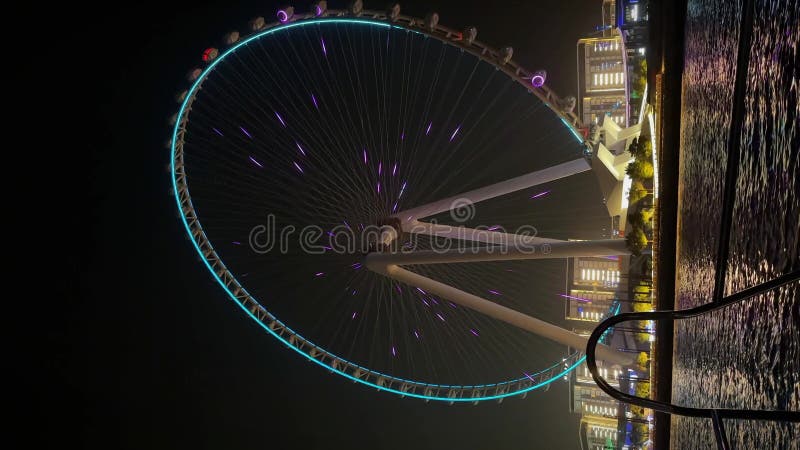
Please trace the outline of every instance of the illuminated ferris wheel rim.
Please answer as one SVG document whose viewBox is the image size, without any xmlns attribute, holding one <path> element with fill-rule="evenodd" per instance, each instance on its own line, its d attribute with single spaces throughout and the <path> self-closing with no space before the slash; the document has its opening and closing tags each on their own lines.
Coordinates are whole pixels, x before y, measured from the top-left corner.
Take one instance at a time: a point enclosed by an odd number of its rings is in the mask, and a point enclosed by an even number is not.
<svg viewBox="0 0 800 450">
<path fill-rule="evenodd" d="M 393 18 L 384 13 L 364 10 L 356 14 L 351 11 L 323 10 L 316 6 L 316 12 L 297 16 L 288 7 L 278 11 L 279 22 L 264 24 L 261 18 L 251 22 L 254 33 L 240 40 L 235 32 L 229 35 L 230 47 L 218 55 L 215 49 L 203 56 L 209 62 L 202 71 L 195 69 L 190 73 L 191 87 L 179 96 L 181 105 L 176 115 L 170 143 L 171 156 L 170 169 L 174 194 L 183 224 L 202 261 L 230 298 L 265 330 L 293 350 L 331 371 L 359 383 L 384 391 L 420 399 L 453 402 L 501 401 L 505 397 L 524 396 L 530 391 L 546 386 L 569 373 L 585 360 L 580 351 L 576 351 L 546 369 L 523 377 L 491 384 L 471 385 L 448 385 L 409 380 L 372 370 L 334 355 L 308 340 L 284 324 L 264 308 L 239 282 L 219 257 L 205 233 L 194 209 L 188 187 L 183 155 L 184 137 L 191 107 L 204 82 L 215 66 L 238 49 L 253 41 L 274 33 L 306 25 L 337 23 L 356 24 L 400 29 L 432 37 L 445 44 L 457 47 L 496 67 L 536 96 L 555 113 L 578 140 L 584 142 L 578 131 L 580 124 L 574 114 L 556 109 L 561 100 L 548 88 L 544 86 L 545 72 L 533 73 L 522 68 L 510 59 L 510 50 L 503 53 L 496 51 L 475 40 L 465 41 L 461 33 L 438 25 L 438 15 L 434 21 L 399 15 Z"/>
</svg>

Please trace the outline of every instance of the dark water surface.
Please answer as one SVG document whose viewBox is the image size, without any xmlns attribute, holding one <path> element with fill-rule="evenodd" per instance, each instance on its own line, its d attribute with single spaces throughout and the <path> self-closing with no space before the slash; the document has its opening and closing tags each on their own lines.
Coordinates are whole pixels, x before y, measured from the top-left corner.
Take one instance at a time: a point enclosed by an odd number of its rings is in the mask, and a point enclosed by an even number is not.
<svg viewBox="0 0 800 450">
<path fill-rule="evenodd" d="M 798 48 L 800 40 L 800 0 L 757 0 L 755 6 L 751 51 L 747 76 L 746 113 L 741 140 L 741 153 L 727 269 L 726 294 L 737 292 L 800 267 L 798 252 L 800 245 L 800 125 Z M 693 0 L 688 2 L 682 100 L 679 205 L 679 233 L 676 308 L 685 309 L 710 301 L 713 289 L 725 174 L 727 138 L 730 124 L 741 9 L 741 1 Z M 704 317 L 676 322 L 672 402 L 689 406 L 800 410 L 800 282 Z M 800 425 L 751 421 L 725 421 L 730 440 L 734 449 L 800 449 Z M 711 449 L 715 447 L 710 419 L 672 418 L 672 449 Z"/>
</svg>

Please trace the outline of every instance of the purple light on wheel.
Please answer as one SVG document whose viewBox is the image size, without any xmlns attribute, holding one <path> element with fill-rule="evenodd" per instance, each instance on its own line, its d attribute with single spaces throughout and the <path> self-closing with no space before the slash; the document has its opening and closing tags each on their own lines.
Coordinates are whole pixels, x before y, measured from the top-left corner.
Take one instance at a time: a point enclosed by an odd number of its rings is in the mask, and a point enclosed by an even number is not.
<svg viewBox="0 0 800 450">
<path fill-rule="evenodd" d="M 286 123 L 285 122 L 281 116 L 276 110 L 275 113 L 275 114 L 278 119 L 283 126 L 284 127 L 286 127 Z"/>
<path fill-rule="evenodd" d="M 360 269 L 362 267 L 361 263 L 355 263 L 350 266 L 356 270 Z"/>
<path fill-rule="evenodd" d="M 402 142 L 405 138 L 405 134 L 404 130 L 401 134 L 401 140 Z"/>
<path fill-rule="evenodd" d="M 424 295 L 428 294 L 422 289 L 418 287 L 416 287 L 416 290 L 423 294 Z"/>
<path fill-rule="evenodd" d="M 396 289 L 398 293 L 402 293 L 402 287 L 401 289 L 400 285 L 396 285 Z"/>
<path fill-rule="evenodd" d="M 392 355 L 394 357 L 396 357 L 396 349 L 393 345 L 391 349 Z"/>
<path fill-rule="evenodd" d="M 303 169 L 299 166 L 297 162 L 293 162 L 294 167 L 301 173 L 304 173 Z"/>
<path fill-rule="evenodd" d="M 577 301 L 587 303 L 592 301 L 589 299 L 574 296 L 563 294 L 558 294 L 562 297 L 576 300 Z"/>
<path fill-rule="evenodd" d="M 357 294 L 357 290 L 353 290 L 351 294 L 353 296 L 355 296 Z"/>
<path fill-rule="evenodd" d="M 399 203 L 395 202 L 392 209 L 392 212 L 396 212 L 398 205 L 398 204 Z"/>
<path fill-rule="evenodd" d="M 318 17 L 322 15 L 323 11 L 323 10 L 320 5 L 315 5 L 314 8 L 314 15 Z"/>
<path fill-rule="evenodd" d="M 488 290 L 488 292 L 494 295 L 498 296 L 502 296 L 502 295 L 499 291 L 495 290 Z"/>
<path fill-rule="evenodd" d="M 397 163 L 394 163 L 392 172 L 392 176 L 395 176 L 396 175 L 397 167 Z"/>
<path fill-rule="evenodd" d="M 533 382 L 535 382 L 535 380 L 532 376 L 525 372 L 523 372 L 524 375 Z"/>
<path fill-rule="evenodd" d="M 550 193 L 549 189 L 548 191 L 545 191 L 534 195 L 529 199 L 534 199 L 542 197 Z"/>
<path fill-rule="evenodd" d="M 500 225 L 495 225 L 493 226 L 488 228 L 487 231 L 494 231 L 500 228 Z"/>
<path fill-rule="evenodd" d="M 367 153 L 365 148 L 363 151 L 363 158 L 364 164 L 367 164 Z"/>
<path fill-rule="evenodd" d="M 282 10 L 278 10 L 277 15 L 278 20 L 282 23 L 284 23 L 288 21 L 289 17 L 286 11 Z"/>
<path fill-rule="evenodd" d="M 260 168 L 263 168 L 263 165 L 254 158 L 255 157 L 249 156 L 250 161 L 252 162 Z"/>
<path fill-rule="evenodd" d="M 237 241 L 233 241 L 232 244 L 237 245 L 241 245 L 241 242 Z"/>
<path fill-rule="evenodd" d="M 319 273 L 315 273 L 315 277 L 319 277 L 324 275 L 326 273 L 322 272 L 317 272 Z"/>
<path fill-rule="evenodd" d="M 417 330 L 414 330 L 413 335 L 414 333 L 415 338 L 418 340 L 420 339 L 420 335 Z"/>
<path fill-rule="evenodd" d="M 461 125 L 459 125 L 453 132 L 450 137 L 449 142 L 451 142 L 453 141 L 460 130 L 461 129 Z"/>
<path fill-rule="evenodd" d="M 221 131 L 216 128 L 212 128 L 213 131 L 217 134 L 222 137 L 224 137 Z"/>
<path fill-rule="evenodd" d="M 427 127 L 426 132 L 426 136 L 429 135 L 430 131 L 431 131 L 432 123 L 431 121 Z"/>
<path fill-rule="evenodd" d="M 319 109 L 319 108 L 316 97 L 312 94 L 311 93 L 312 102 L 317 110 Z"/>
<path fill-rule="evenodd" d="M 324 38 L 321 37 L 320 39 L 321 43 L 321 46 L 324 56 L 327 57 L 327 51 L 325 43 Z"/>
<path fill-rule="evenodd" d="M 377 193 L 380 194 L 381 192 L 381 183 L 379 182 L 377 182 Z"/>
<path fill-rule="evenodd" d="M 430 307 L 430 305 L 423 297 L 422 301 L 425 306 Z"/>
<path fill-rule="evenodd" d="M 470 329 L 470 333 L 477 337 L 479 337 L 479 335 L 478 331 L 474 329 Z"/>
<path fill-rule="evenodd" d="M 298 142 L 296 142 L 296 146 L 300 152 L 303 156 L 306 156 L 306 154 L 304 150 Z"/>
<path fill-rule="evenodd" d="M 531 77 L 531 83 L 533 87 L 542 87 L 546 80 L 547 74 L 545 70 L 539 70 L 534 73 Z"/>
<path fill-rule="evenodd" d="M 250 133 L 243 127 L 239 126 L 240 130 L 249 138 L 252 139 L 252 137 Z"/>
<path fill-rule="evenodd" d="M 440 320 L 444 322 L 445 320 L 443 316 L 439 313 L 436 313 L 436 315 Z"/>
<path fill-rule="evenodd" d="M 457 307 L 457 305 L 452 302 L 448 302 L 449 306 L 454 309 L 458 308 Z"/>
<path fill-rule="evenodd" d="M 379 162 L 378 169 L 378 175 L 381 175 L 382 171 L 382 162 Z"/>
<path fill-rule="evenodd" d="M 352 317 L 351 315 L 351 320 L 354 320 L 356 318 L 357 314 L 357 312 L 353 312 Z"/>
</svg>

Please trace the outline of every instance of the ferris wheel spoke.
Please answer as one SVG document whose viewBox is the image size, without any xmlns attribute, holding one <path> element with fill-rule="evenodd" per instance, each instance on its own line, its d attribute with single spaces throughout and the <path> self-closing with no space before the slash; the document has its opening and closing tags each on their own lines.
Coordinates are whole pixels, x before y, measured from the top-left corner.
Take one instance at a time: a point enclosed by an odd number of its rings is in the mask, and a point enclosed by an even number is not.
<svg viewBox="0 0 800 450">
<path fill-rule="evenodd" d="M 523 235 L 500 232 L 489 229 L 479 229 L 424 222 L 414 220 L 403 226 L 403 231 L 408 233 L 429 235 L 433 237 L 441 237 L 464 241 L 471 241 L 492 244 L 503 244 L 516 243 L 522 245 L 533 245 L 547 243 L 563 242 L 562 240 L 538 237 L 538 236 Z"/>
<path fill-rule="evenodd" d="M 438 295 L 449 300 L 530 332 L 574 348 L 585 348 L 588 339 L 575 333 L 495 303 L 464 291 L 404 269 L 396 265 L 388 265 L 380 269 L 382 273 L 394 279 Z M 597 355 L 599 359 L 622 365 L 630 364 L 632 360 L 630 355 L 613 349 L 605 344 L 597 344 Z"/>
<path fill-rule="evenodd" d="M 543 244 L 541 249 L 526 245 L 513 245 L 481 247 L 468 249 L 459 248 L 446 250 L 428 250 L 390 253 L 374 252 L 366 255 L 364 265 L 372 270 L 382 273 L 387 265 L 434 264 L 524 260 L 565 258 L 578 256 L 597 257 L 624 255 L 631 253 L 626 246 L 625 240 L 619 239 L 607 239 L 591 241 L 566 241 Z"/>
<path fill-rule="evenodd" d="M 442 212 L 446 212 L 458 207 L 463 207 L 496 197 L 586 171 L 591 168 L 585 159 L 580 158 L 574 160 L 497 183 L 460 194 L 449 197 L 427 204 L 393 214 L 392 217 L 399 218 L 405 231 L 407 224 L 412 224 L 415 220 L 431 216 Z"/>
<path fill-rule="evenodd" d="M 343 153 L 344 149 L 334 141 L 324 142 L 318 138 L 316 133 L 313 132 L 315 125 L 311 123 L 309 118 L 314 112 L 310 107 L 309 102 L 303 102 L 304 109 L 300 110 L 296 107 L 293 111 L 299 125 L 303 126 L 307 150 L 315 152 L 319 151 L 329 156 L 325 159 L 329 164 L 337 160 L 331 156 L 335 153 L 330 150 L 331 145 L 334 145 L 339 155 Z M 317 171 L 314 176 L 327 176 L 335 178 L 338 186 L 349 188 L 350 199 L 363 191 L 354 186 L 349 186 L 349 184 L 357 180 L 350 180 L 339 176 L 347 170 L 341 170 L 321 171 Z M 321 119 L 317 125 L 324 128 L 329 127 L 328 122 Z M 286 78 L 277 81 L 282 84 L 293 82 L 293 80 Z M 270 58 L 269 53 L 265 51 L 266 55 L 265 60 L 275 64 Z M 304 147 L 295 139 L 295 146 L 299 149 Z M 295 80 L 301 80 L 299 73 L 295 70 Z M 284 106 L 283 110 L 287 111 L 291 109 Z M 300 150 L 305 157 L 304 150 Z M 253 74 L 254 78 L 258 74 Z"/>
</svg>

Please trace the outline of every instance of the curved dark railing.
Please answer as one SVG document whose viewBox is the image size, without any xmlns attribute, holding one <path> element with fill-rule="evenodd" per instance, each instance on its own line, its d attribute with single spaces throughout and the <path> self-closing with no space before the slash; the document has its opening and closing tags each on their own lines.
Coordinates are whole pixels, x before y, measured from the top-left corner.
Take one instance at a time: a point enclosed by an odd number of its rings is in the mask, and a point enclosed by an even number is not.
<svg viewBox="0 0 800 450">
<path fill-rule="evenodd" d="M 621 322 L 637 320 L 677 320 L 695 317 L 732 305 L 800 279 L 800 269 L 723 298 L 717 302 L 710 302 L 692 309 L 625 313 L 607 318 L 596 327 L 588 339 L 586 353 L 586 361 L 587 367 L 597 385 L 610 396 L 622 402 L 639 406 L 670 414 L 694 417 L 711 417 L 719 449 L 730 449 L 721 419 L 749 419 L 777 421 L 800 422 L 800 411 L 748 410 L 687 407 L 635 396 L 617 390 L 598 375 L 595 351 L 598 341 L 608 329 Z"/>
</svg>

